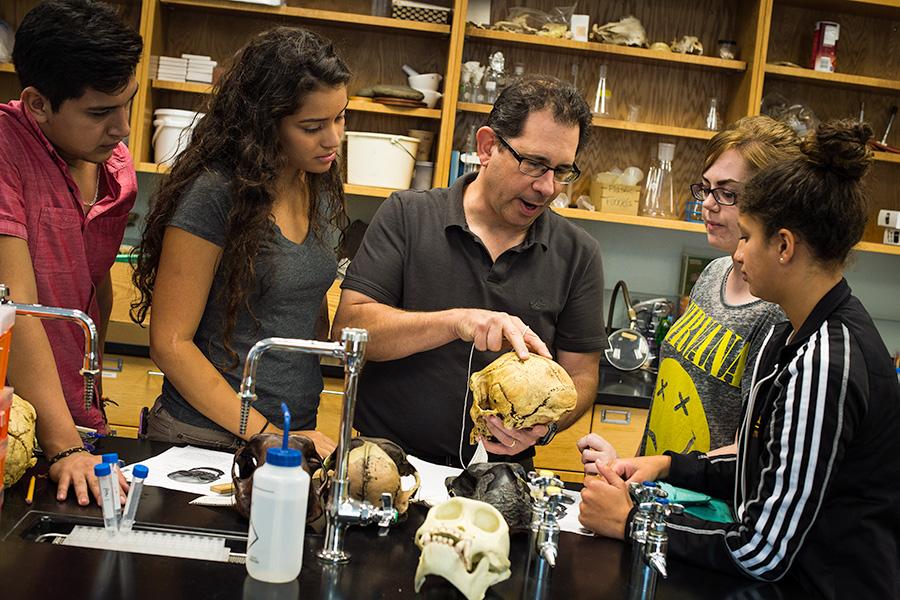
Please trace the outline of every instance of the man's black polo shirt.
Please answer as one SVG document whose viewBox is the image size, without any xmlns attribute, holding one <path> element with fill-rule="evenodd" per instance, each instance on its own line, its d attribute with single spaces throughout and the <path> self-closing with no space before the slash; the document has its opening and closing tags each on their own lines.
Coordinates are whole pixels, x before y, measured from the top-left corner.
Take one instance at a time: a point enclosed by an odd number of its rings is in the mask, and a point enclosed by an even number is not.
<svg viewBox="0 0 900 600">
<path fill-rule="evenodd" d="M 457 180 L 451 188 L 393 193 L 377 211 L 341 287 L 364 294 L 381 303 L 409 311 L 431 311 L 468 307 L 503 311 L 517 316 L 546 342 L 551 351 L 596 352 L 605 347 L 606 335 L 602 320 L 602 266 L 598 242 L 581 229 L 548 210 L 535 221 L 522 244 L 503 253 L 493 263 L 486 248 L 465 222 L 462 193 L 475 174 Z M 460 434 L 471 344 L 459 340 L 431 350 L 397 360 L 381 362 L 368 361 L 362 373 L 354 425 L 363 435 L 389 438 L 417 457 L 443 463 L 457 455 L 461 434 L 464 440 L 462 453 L 467 462 L 476 448 L 467 443 L 472 420 L 465 414 L 465 430 Z M 472 372 L 480 370 L 500 354 L 474 351 Z"/>
</svg>

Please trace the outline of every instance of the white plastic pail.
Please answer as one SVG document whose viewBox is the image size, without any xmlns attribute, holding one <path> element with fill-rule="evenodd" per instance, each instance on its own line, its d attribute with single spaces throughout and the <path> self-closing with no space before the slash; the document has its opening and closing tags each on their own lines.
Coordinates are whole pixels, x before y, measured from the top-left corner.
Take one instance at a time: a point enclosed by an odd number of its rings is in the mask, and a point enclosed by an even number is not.
<svg viewBox="0 0 900 600">
<path fill-rule="evenodd" d="M 155 162 L 159 164 L 171 165 L 175 159 L 188 145 L 191 139 L 193 127 L 205 114 L 187 110 L 173 109 L 157 109 L 154 113 L 155 119 L 153 123 L 155 128 L 152 140 Z"/>
<path fill-rule="evenodd" d="M 346 133 L 347 141 L 347 180 L 349 184 L 408 190 L 411 182 L 419 140 L 409 136 L 364 132 L 348 132 Z"/>
</svg>

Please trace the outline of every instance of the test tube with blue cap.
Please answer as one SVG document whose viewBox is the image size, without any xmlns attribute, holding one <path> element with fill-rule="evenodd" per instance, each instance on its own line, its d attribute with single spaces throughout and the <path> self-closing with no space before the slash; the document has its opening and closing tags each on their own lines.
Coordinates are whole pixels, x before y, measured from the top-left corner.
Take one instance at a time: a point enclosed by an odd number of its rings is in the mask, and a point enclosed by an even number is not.
<svg viewBox="0 0 900 600">
<path fill-rule="evenodd" d="M 144 481 L 149 473 L 149 469 L 145 465 L 137 464 L 132 471 L 132 480 L 127 497 L 122 518 L 119 529 L 122 532 L 127 533 L 131 531 L 135 520 Z"/>
<path fill-rule="evenodd" d="M 102 455 L 102 463 L 109 464 L 112 476 L 111 478 L 114 482 L 112 496 L 113 494 L 113 503 L 116 509 L 117 519 L 121 520 L 122 514 L 122 508 L 120 492 L 119 479 L 120 467 L 118 453 L 107 453 Z"/>
<path fill-rule="evenodd" d="M 109 463 L 101 463 L 94 466 L 94 472 L 99 481 L 101 493 L 101 502 L 104 527 L 110 535 L 116 534 L 118 530 L 118 520 L 114 503 L 113 491 L 118 485 L 118 481 L 114 482 L 111 467 Z"/>
</svg>

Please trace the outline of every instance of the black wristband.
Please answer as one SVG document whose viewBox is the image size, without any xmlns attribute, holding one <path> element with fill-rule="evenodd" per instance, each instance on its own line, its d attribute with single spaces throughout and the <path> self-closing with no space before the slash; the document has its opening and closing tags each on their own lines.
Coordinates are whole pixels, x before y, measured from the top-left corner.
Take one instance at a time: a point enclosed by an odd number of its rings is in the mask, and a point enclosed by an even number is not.
<svg viewBox="0 0 900 600">
<path fill-rule="evenodd" d="M 73 454 L 81 452 L 89 452 L 88 449 L 83 446 L 76 447 L 72 447 L 59 452 L 48 460 L 48 464 L 51 466 L 57 462 Z"/>
</svg>

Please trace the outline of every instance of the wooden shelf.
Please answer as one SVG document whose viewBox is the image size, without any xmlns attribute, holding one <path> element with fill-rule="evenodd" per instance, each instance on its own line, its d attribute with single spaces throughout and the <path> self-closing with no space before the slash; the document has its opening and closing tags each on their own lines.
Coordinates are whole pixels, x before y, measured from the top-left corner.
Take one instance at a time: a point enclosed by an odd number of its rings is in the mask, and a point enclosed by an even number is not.
<svg viewBox="0 0 900 600">
<path fill-rule="evenodd" d="M 390 188 L 344 184 L 344 188 L 345 194 L 350 195 L 377 198 L 386 198 L 397 190 Z M 166 174 L 170 167 L 150 162 L 140 162 L 135 164 L 136 171 L 144 173 L 159 174 Z"/>
<path fill-rule="evenodd" d="M 374 102 L 367 98 L 352 97 L 349 102 L 347 109 L 351 111 L 366 112 L 399 116 L 433 119 L 441 119 L 441 111 L 437 109 L 417 108 L 407 108 L 390 106 Z M 208 94 L 212 92 L 213 86 L 210 84 L 190 82 L 178 82 L 154 79 L 151 84 L 154 89 L 159 89 L 178 92 L 200 94 Z"/>
<path fill-rule="evenodd" d="M 576 208 L 554 208 L 553 210 L 562 216 L 573 219 L 595 221 L 673 230 L 695 233 L 703 233 L 705 229 L 703 223 L 696 223 L 680 220 L 636 216 L 587 210 Z"/>
<path fill-rule="evenodd" d="M 821 72 L 810 69 L 770 64 L 765 64 L 765 73 L 772 78 L 794 80 L 804 80 L 836 87 L 867 89 L 867 90 L 900 92 L 900 80 L 884 79 L 850 74 Z"/>
<path fill-rule="evenodd" d="M 900 164 L 900 154 L 878 151 L 874 151 L 874 160 L 878 162 L 884 162 L 889 163 Z"/>
<path fill-rule="evenodd" d="M 675 63 L 695 68 L 718 69 L 738 73 L 746 71 L 746 62 L 737 60 L 728 60 L 707 56 L 688 55 L 671 52 L 663 52 L 625 46 L 593 42 L 584 42 L 533 35 L 481 29 L 469 25 L 466 30 L 466 37 L 486 39 L 496 42 L 537 46 L 545 46 L 549 50 L 567 49 L 571 51 L 597 53 L 629 59 L 650 62 Z"/>
<path fill-rule="evenodd" d="M 703 140 L 711 139 L 717 132 L 712 131 L 664 125 L 637 122 L 597 117 L 592 118 L 592 125 L 596 127 L 666 136 Z M 493 105 L 486 104 L 461 102 L 457 105 L 459 111 L 479 113 L 489 113 Z"/>
<path fill-rule="evenodd" d="M 0 62 L 0 72 L 13 73 L 15 73 L 15 69 L 13 64 L 11 63 L 4 62 Z"/>
<path fill-rule="evenodd" d="M 855 250 L 865 252 L 878 253 L 892 255 L 900 255 L 900 246 L 896 246 L 874 242 L 861 242 L 855 246 Z"/>
<path fill-rule="evenodd" d="M 450 25 L 435 24 L 362 14 L 286 6 L 271 6 L 216 0 L 160 0 L 161 4 L 217 10 L 241 13 L 259 14 L 324 22 L 345 26 L 359 26 L 400 30 L 422 33 L 449 35 Z"/>
</svg>

